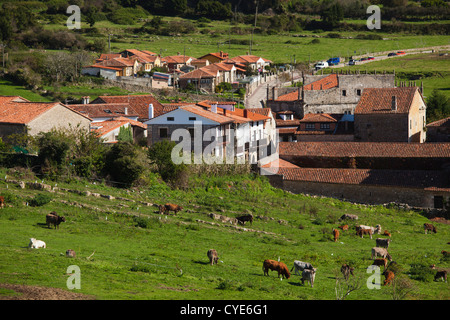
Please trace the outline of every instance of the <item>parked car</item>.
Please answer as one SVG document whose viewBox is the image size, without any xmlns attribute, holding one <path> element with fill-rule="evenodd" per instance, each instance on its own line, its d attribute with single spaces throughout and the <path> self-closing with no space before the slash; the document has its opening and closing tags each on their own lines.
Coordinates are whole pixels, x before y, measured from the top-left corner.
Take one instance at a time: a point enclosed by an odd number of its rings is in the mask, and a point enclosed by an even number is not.
<svg viewBox="0 0 450 320">
<path fill-rule="evenodd" d="M 372 56 L 370 56 L 366 59 L 370 60 L 374 60 L 375 58 Z"/>
<path fill-rule="evenodd" d="M 338 57 L 333 57 L 335 58 L 331 58 L 327 60 L 327 62 L 329 66 L 338 65 L 340 62 L 340 58 Z"/>
<path fill-rule="evenodd" d="M 388 54 L 388 57 L 395 56 L 397 56 L 397 53 L 392 52 Z"/>
<path fill-rule="evenodd" d="M 349 65 L 356 65 L 357 60 L 352 59 L 349 61 Z"/>
<path fill-rule="evenodd" d="M 362 58 L 358 61 L 364 61 L 368 60 L 368 58 Z"/>
<path fill-rule="evenodd" d="M 399 51 L 398 50 L 397 55 L 402 55 L 406 53 L 403 51 Z"/>
<path fill-rule="evenodd" d="M 320 61 L 322 62 L 318 62 L 315 66 L 316 71 L 317 70 L 321 69 L 326 68 L 329 66 L 327 62 L 325 61 Z"/>
</svg>

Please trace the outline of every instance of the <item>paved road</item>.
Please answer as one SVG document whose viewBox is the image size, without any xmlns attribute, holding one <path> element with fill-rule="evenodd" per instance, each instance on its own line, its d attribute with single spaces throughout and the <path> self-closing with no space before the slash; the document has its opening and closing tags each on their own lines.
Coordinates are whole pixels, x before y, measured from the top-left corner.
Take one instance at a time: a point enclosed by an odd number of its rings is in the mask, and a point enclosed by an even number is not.
<svg viewBox="0 0 450 320">
<path fill-rule="evenodd" d="M 267 84 L 270 88 L 276 85 L 280 85 L 280 81 L 274 80 L 262 84 L 256 88 L 252 94 L 247 98 L 245 104 L 246 108 L 262 108 L 261 101 L 265 101 L 267 97 Z M 362 62 L 358 62 L 357 65 L 364 64 L 376 61 L 387 59 L 394 59 L 405 55 L 423 53 L 431 53 L 433 49 L 435 50 L 450 50 L 450 45 L 443 45 L 445 46 L 440 46 L 424 48 L 409 49 L 403 50 L 406 53 L 404 55 L 389 57 L 386 55 L 390 52 L 397 52 L 394 50 L 386 52 L 373 53 L 374 60 L 367 60 Z M 301 76 L 301 72 L 295 71 L 294 74 L 294 80 L 298 80 Z M 338 68 L 346 66 L 347 64 L 342 63 L 330 68 Z M 281 84 L 281 86 L 289 86 L 291 81 Z"/>
</svg>

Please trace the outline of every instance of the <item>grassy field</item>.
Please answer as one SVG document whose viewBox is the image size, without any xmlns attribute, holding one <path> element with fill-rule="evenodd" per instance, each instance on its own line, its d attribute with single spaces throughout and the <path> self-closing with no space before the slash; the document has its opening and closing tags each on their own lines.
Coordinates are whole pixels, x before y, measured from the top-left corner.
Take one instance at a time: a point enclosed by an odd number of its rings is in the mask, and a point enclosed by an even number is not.
<svg viewBox="0 0 450 320">
<path fill-rule="evenodd" d="M 338 218 L 345 213 L 358 214 L 358 223 L 370 225 L 379 224 L 392 233 L 392 242 L 389 251 L 400 267 L 397 278 L 406 280 L 413 288 L 406 299 L 450 299 L 447 283 L 433 281 L 433 274 L 427 267 L 432 263 L 441 268 L 449 268 L 449 261 L 440 252 L 448 249 L 449 225 L 436 223 L 438 233 L 424 235 L 422 224 L 429 220 L 416 212 L 373 206 L 356 205 L 332 199 L 290 194 L 273 188 L 263 179 L 248 176 L 211 178 L 198 177 L 189 191 L 173 190 L 160 183 L 138 190 L 117 189 L 85 181 L 66 183 L 58 181 L 56 186 L 73 190 L 88 191 L 116 197 L 112 200 L 60 190 L 54 193 L 20 188 L 10 183 L 0 182 L 0 193 L 9 202 L 0 215 L 0 282 L 33 285 L 66 289 L 68 265 L 78 265 L 81 271 L 81 289 L 75 292 L 92 295 L 99 299 L 224 300 L 302 300 L 309 299 L 334 300 L 336 279 L 341 265 L 346 262 L 355 267 L 355 278 L 361 280 L 361 288 L 351 293 L 347 300 L 392 300 L 393 287 L 369 290 L 365 284 L 369 276 L 365 270 L 371 264 L 370 255 L 376 239 L 356 237 L 353 227 L 342 233 L 338 242 L 332 242 L 331 230 L 340 224 Z M 281 260 L 291 268 L 294 260 L 309 261 L 318 269 L 314 287 L 302 285 L 299 276 L 293 275 L 281 282 L 272 271 L 269 277 L 263 275 L 262 264 L 265 259 Z M 236 229 L 207 216 L 212 212 L 231 217 L 251 211 L 257 217 L 247 232 Z M 185 209 L 176 216 L 159 215 L 155 206 L 146 206 L 141 202 L 160 203 L 170 202 L 183 205 Z M 48 229 L 45 223 L 45 215 L 53 210 L 66 217 L 59 230 Z M 38 207 L 26 206 L 39 194 L 49 194 L 53 201 Z M 46 241 L 47 249 L 30 250 L 26 247 L 31 237 Z M 210 266 L 206 253 L 211 247 L 219 252 L 219 265 Z M 76 250 L 77 258 L 67 258 L 64 253 L 68 249 Z M 2 169 L 2 177 L 21 179 Z M 54 187 L 56 182 L 44 181 Z"/>
<path fill-rule="evenodd" d="M 5 96 L 20 96 L 31 101 L 36 102 L 46 102 L 51 101 L 51 100 L 23 87 L 24 86 L 16 85 L 8 80 L 0 79 L 0 95 Z"/>
</svg>

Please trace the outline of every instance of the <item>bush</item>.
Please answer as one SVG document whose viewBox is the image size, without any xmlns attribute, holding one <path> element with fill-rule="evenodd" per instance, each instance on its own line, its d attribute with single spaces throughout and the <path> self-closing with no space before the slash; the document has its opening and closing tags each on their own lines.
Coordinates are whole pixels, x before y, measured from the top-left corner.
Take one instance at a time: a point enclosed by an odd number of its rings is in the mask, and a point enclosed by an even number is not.
<svg viewBox="0 0 450 320">
<path fill-rule="evenodd" d="M 39 194 L 29 201 L 29 205 L 35 207 L 43 206 L 44 205 L 48 203 L 52 200 L 51 196 L 50 196 L 46 194 Z"/>
<path fill-rule="evenodd" d="M 411 264 L 410 272 L 410 277 L 415 280 L 425 282 L 430 282 L 434 279 L 434 275 L 433 271 L 429 266 L 422 263 L 413 263 L 415 264 Z"/>
</svg>

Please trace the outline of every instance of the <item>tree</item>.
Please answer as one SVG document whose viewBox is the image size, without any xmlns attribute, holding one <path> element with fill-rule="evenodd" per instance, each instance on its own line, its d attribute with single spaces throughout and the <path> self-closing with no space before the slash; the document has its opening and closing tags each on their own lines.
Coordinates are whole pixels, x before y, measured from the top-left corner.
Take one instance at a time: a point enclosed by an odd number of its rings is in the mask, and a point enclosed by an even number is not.
<svg viewBox="0 0 450 320">
<path fill-rule="evenodd" d="M 89 8 L 86 15 L 86 20 L 90 27 L 92 27 L 94 26 L 96 22 L 97 8 L 93 6 Z"/>
<path fill-rule="evenodd" d="M 322 21 L 331 27 L 335 27 L 338 23 L 340 21 L 344 18 L 342 6 L 337 2 L 336 2 L 323 12 L 322 17 Z"/>
<path fill-rule="evenodd" d="M 133 137 L 132 130 L 131 126 L 125 127 L 123 126 L 119 128 L 118 141 L 124 142 L 128 142 L 132 143 L 133 141 Z"/>
<path fill-rule="evenodd" d="M 174 141 L 167 140 L 163 140 L 154 144 L 149 148 L 148 153 L 148 157 L 150 160 L 151 164 L 156 165 L 158 173 L 160 174 L 163 180 L 167 181 L 176 179 L 186 166 L 185 164 L 174 164 L 171 158 L 172 150 L 176 144 Z"/>
<path fill-rule="evenodd" d="M 450 100 L 445 94 L 435 88 L 430 96 L 427 100 L 427 116 L 428 122 L 430 122 L 450 116 Z"/>
</svg>

